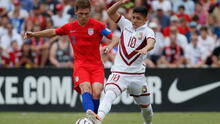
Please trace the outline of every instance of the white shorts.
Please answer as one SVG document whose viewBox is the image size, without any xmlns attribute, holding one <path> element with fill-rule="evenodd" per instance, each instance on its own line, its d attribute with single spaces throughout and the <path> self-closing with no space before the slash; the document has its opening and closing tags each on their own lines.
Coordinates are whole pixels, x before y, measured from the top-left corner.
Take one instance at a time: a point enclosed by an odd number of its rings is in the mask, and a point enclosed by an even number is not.
<svg viewBox="0 0 220 124">
<path fill-rule="evenodd" d="M 109 90 L 110 90 L 114 91 L 117 96 L 120 96 L 123 91 L 127 90 L 130 95 L 134 97 L 134 99 L 138 105 L 146 105 L 150 104 L 150 94 L 147 85 L 146 79 L 144 74 L 137 75 L 125 74 L 116 73 L 112 73 L 109 77 L 106 84 L 105 85 L 105 92 Z"/>
</svg>

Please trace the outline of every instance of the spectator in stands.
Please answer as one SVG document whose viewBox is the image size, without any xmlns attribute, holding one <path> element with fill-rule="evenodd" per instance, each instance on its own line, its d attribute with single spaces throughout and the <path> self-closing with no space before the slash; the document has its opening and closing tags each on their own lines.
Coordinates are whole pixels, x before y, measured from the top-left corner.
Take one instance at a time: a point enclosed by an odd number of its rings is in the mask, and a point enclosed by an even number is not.
<svg viewBox="0 0 220 124">
<path fill-rule="evenodd" d="M 33 3 L 32 8 L 33 9 L 35 7 L 39 7 L 41 3 L 41 0 L 32 0 L 32 5 Z"/>
<path fill-rule="evenodd" d="M 52 19 L 49 17 L 47 17 L 46 20 L 46 29 L 50 29 L 54 27 L 54 25 Z"/>
<path fill-rule="evenodd" d="M 156 40 L 155 46 L 153 50 L 152 50 L 148 53 L 150 60 L 147 60 L 149 61 L 151 60 L 156 66 L 156 64 L 161 55 L 162 51 L 163 48 L 165 43 L 164 42 L 164 38 L 163 34 L 159 31 L 159 27 L 157 23 L 153 22 L 152 21 L 149 25 L 150 28 L 154 31 Z"/>
<path fill-rule="evenodd" d="M 16 29 L 19 34 L 23 31 L 23 27 L 24 21 L 26 19 L 19 17 L 19 11 L 16 9 L 14 9 L 11 14 L 9 18 L 10 18 L 10 21 L 15 29 Z"/>
<path fill-rule="evenodd" d="M 220 47 L 216 47 L 218 48 L 215 48 L 212 54 L 212 59 L 211 57 L 212 61 L 212 66 L 215 67 L 220 67 Z"/>
<path fill-rule="evenodd" d="M 39 7 L 40 14 L 44 17 L 49 17 L 53 16 L 53 12 L 48 9 L 47 10 L 47 6 L 45 2 L 44 2 L 40 4 Z M 44 28 L 45 28 L 45 27 L 44 26 Z"/>
<path fill-rule="evenodd" d="M 197 23 L 193 21 L 189 23 L 189 30 L 185 35 L 188 41 L 189 44 L 191 41 L 191 35 L 195 33 L 196 33 L 198 36 L 199 32 L 197 29 Z"/>
<path fill-rule="evenodd" d="M 46 6 L 47 4 L 47 9 L 52 12 L 54 13 L 52 14 L 56 14 L 57 9 L 56 11 L 56 5 L 59 4 L 58 0 L 45 0 Z"/>
<path fill-rule="evenodd" d="M 30 12 L 28 11 L 32 11 L 30 10 L 32 9 L 34 4 L 33 5 L 34 1 L 37 1 L 35 0 L 20 0 L 22 5 L 22 9 L 23 7 L 26 11 Z"/>
<path fill-rule="evenodd" d="M 101 3 L 96 3 L 94 7 L 94 11 L 92 12 L 92 16 L 93 18 L 102 22 L 107 22 L 108 20 L 107 21 L 108 17 L 107 12 L 105 9 L 105 5 L 102 1 Z"/>
<path fill-rule="evenodd" d="M 0 18 L 2 16 L 6 16 L 8 12 L 11 8 L 10 5 L 10 1 L 8 0 L 0 0 Z"/>
<path fill-rule="evenodd" d="M 219 0 L 216 4 L 216 6 L 213 11 L 211 15 L 218 21 L 220 21 L 220 15 L 219 17 L 220 9 L 220 2 Z"/>
<path fill-rule="evenodd" d="M 0 47 L 1 45 L 1 40 L 2 36 L 6 35 L 7 33 L 7 25 L 10 23 L 8 17 L 6 16 L 4 16 L 0 18 L 1 19 L 0 24 Z"/>
<path fill-rule="evenodd" d="M 201 3 L 199 2 L 197 3 L 196 3 L 194 15 L 192 16 L 197 16 L 198 18 L 197 24 L 198 23 L 200 25 L 204 26 L 207 22 L 208 12 L 204 10 Z"/>
<path fill-rule="evenodd" d="M 189 32 L 189 24 L 186 20 L 185 18 L 180 18 L 180 23 L 179 21 L 180 28 L 181 26 L 184 30 L 185 32 L 186 33 L 182 35 L 186 35 L 187 32 Z"/>
<path fill-rule="evenodd" d="M 170 15 L 171 13 L 172 8 L 170 7 L 172 7 L 170 1 L 166 0 L 156 0 L 152 1 L 152 7 L 155 12 L 158 8 L 162 8 L 163 12 L 167 15 Z"/>
<path fill-rule="evenodd" d="M 31 50 L 34 51 L 35 55 L 36 55 L 35 58 L 35 63 L 37 63 L 40 67 L 44 67 L 47 62 L 49 53 L 49 43 L 45 43 L 49 41 L 44 40 L 46 39 L 42 37 L 36 38 L 37 37 L 32 37 L 30 43 L 31 41 Z M 34 32 L 42 30 L 41 29 L 39 25 L 35 25 L 33 29 Z"/>
<path fill-rule="evenodd" d="M 200 28 L 200 32 L 201 34 L 198 38 L 199 41 L 198 44 L 204 47 L 206 50 L 208 54 L 208 55 L 212 55 L 211 54 L 215 47 L 215 42 L 213 38 L 208 34 L 208 28 L 204 26 Z"/>
<path fill-rule="evenodd" d="M 169 16 L 165 15 L 162 9 L 163 8 L 158 8 L 156 11 L 156 15 L 155 16 L 159 21 L 161 28 L 163 29 L 168 26 L 169 26 L 170 22 L 170 20 Z"/>
<path fill-rule="evenodd" d="M 31 11 L 29 16 L 26 20 L 25 29 L 28 30 L 32 30 L 34 25 L 40 25 L 40 28 L 43 29 L 45 28 L 46 24 L 46 17 L 41 15 L 40 5 L 38 6 L 34 6 L 33 10 Z"/>
<path fill-rule="evenodd" d="M 215 25 L 212 31 L 212 33 L 216 35 L 218 40 L 219 38 L 220 40 L 220 20 L 219 20 L 215 22 Z"/>
<path fill-rule="evenodd" d="M 191 20 L 189 15 L 185 13 L 185 7 L 182 5 L 181 4 L 178 8 L 178 13 L 175 15 L 180 19 L 184 18 L 187 22 L 190 22 Z"/>
<path fill-rule="evenodd" d="M 207 21 L 208 19 L 206 27 L 208 28 L 208 34 L 214 39 L 215 43 L 215 47 L 216 47 L 220 46 L 220 41 L 219 43 L 220 38 L 219 40 L 220 34 L 220 21 L 217 20 L 214 16 L 210 15 L 209 14 Z"/>
<path fill-rule="evenodd" d="M 23 43 L 23 41 L 21 35 L 19 35 L 15 29 L 14 30 L 12 24 L 8 23 L 10 24 L 7 24 L 6 28 L 7 27 L 6 35 L 5 33 L 3 37 L 2 35 L 0 42 L 1 40 L 1 42 L 0 46 L 5 50 L 10 48 L 11 47 L 10 44 L 11 46 L 11 41 L 16 40 L 20 48 Z"/>
<path fill-rule="evenodd" d="M 187 60 L 188 67 L 203 67 L 205 65 L 205 61 L 207 57 L 207 55 L 206 51 L 204 47 L 200 45 L 198 45 L 198 34 L 194 33 L 191 36 L 191 43 L 188 45 L 187 46 L 185 52 L 185 56 Z"/>
<path fill-rule="evenodd" d="M 170 21 L 170 26 L 168 26 L 163 29 L 163 33 L 165 37 L 169 36 L 170 34 L 170 27 L 172 26 L 176 26 L 178 29 L 179 33 L 183 34 L 187 33 L 186 32 L 183 27 L 180 26 L 179 20 L 177 16 L 171 16 Z"/>
<path fill-rule="evenodd" d="M 212 3 L 211 0 L 198 0 L 198 2 L 202 4 L 202 9 L 203 7 L 204 11 L 208 12 L 210 7 Z"/>
<path fill-rule="evenodd" d="M 50 51 L 50 58 L 49 58 L 52 65 L 56 67 L 70 67 L 68 68 L 72 67 L 73 63 L 73 52 L 72 48 L 70 44 L 70 42 L 68 42 L 68 36 L 61 36 L 58 38 L 58 42 L 53 43 L 53 44 Z"/>
<path fill-rule="evenodd" d="M 13 17 L 13 13 L 16 12 L 18 13 L 18 17 L 19 19 L 23 19 L 27 18 L 29 14 L 28 13 L 26 10 L 21 7 L 21 2 L 18 0 L 12 0 L 13 6 L 14 6 L 13 10 L 8 13 L 8 15 L 11 19 Z"/>
<path fill-rule="evenodd" d="M 186 38 L 185 35 L 179 33 L 177 27 L 175 26 L 171 26 L 170 29 L 170 35 L 175 35 L 176 37 L 176 43 L 184 49 L 186 48 L 184 47 L 186 47 L 188 43 Z M 171 43 L 171 41 L 169 37 L 168 36 L 165 40 L 165 45 L 170 45 Z"/>
<path fill-rule="evenodd" d="M 19 61 L 16 66 L 19 67 L 24 67 L 28 68 L 33 67 L 37 67 L 37 64 L 34 63 L 34 55 L 35 57 L 33 50 L 32 52 L 30 44 L 29 42 L 31 41 L 27 41 L 22 45 L 21 50 L 21 56 L 19 60 Z"/>
<path fill-rule="evenodd" d="M 76 19 L 74 18 L 76 18 L 75 11 L 75 0 L 71 0 L 70 6 L 71 5 L 68 11 L 67 12 L 71 17 L 72 18 Z"/>
<path fill-rule="evenodd" d="M 156 63 L 157 59 L 154 58 L 153 55 L 160 56 L 159 51 L 162 52 L 162 48 L 166 45 L 170 45 L 170 35 L 176 35 L 177 39 L 176 41 L 183 49 L 187 46 L 183 36 L 180 34 L 184 34 L 187 39 L 187 42 L 190 43 L 186 50 L 183 50 L 188 60 L 198 55 L 201 45 L 207 51 L 203 55 L 209 55 L 210 62 L 216 63 L 216 59 L 213 60 L 214 48 L 220 46 L 220 3 L 219 1 L 213 4 L 213 1 L 205 0 L 132 0 L 118 10 L 127 18 L 130 18 L 131 9 L 129 8 L 136 6 L 148 6 L 147 3 L 150 4 L 153 10 L 152 17 L 150 22 L 154 22 L 152 29 L 156 31 L 156 37 L 157 41 L 163 41 L 161 45 L 156 45 L 155 52 L 149 53 L 151 59 L 146 59 L 146 64 L 151 67 L 155 67 L 150 62 Z M 2 50 L 0 50 L 3 57 L 3 61 L 0 61 L 0 66 L 6 66 L 10 56 L 9 50 L 12 50 L 12 41 L 17 41 L 18 48 L 22 46 L 23 41 L 21 37 L 22 32 L 27 31 L 32 31 L 36 29 L 36 26 L 40 26 L 40 30 L 52 28 L 58 25 L 56 22 L 64 24 L 75 19 L 75 15 L 74 8 L 76 0 L 0 0 L 0 46 Z M 38 64 L 42 63 L 46 63 L 51 46 L 55 39 L 38 38 L 38 39 L 32 40 L 31 45 L 32 50 L 33 64 L 22 64 L 25 65 L 31 65 L 35 67 L 34 60 L 38 59 Z M 94 18 L 104 22 L 113 31 L 115 35 L 120 35 L 120 32 L 117 27 L 106 15 L 105 7 L 107 8 L 118 0 L 92 0 Z M 106 67 L 110 67 L 112 63 L 111 55 L 108 54 L 102 55 Z M 197 39 L 191 37 L 194 33 L 198 33 L 198 40 L 195 44 L 191 39 Z M 68 19 L 63 19 L 68 22 L 63 21 L 61 17 L 65 17 L 60 15 L 69 15 Z M 192 59 L 190 65 L 194 65 L 197 61 Z M 197 30 L 204 26 L 207 26 L 207 30 L 205 29 Z M 173 26 L 177 27 L 177 31 L 172 28 Z M 45 55 L 43 60 L 41 54 Z M 156 44 L 160 44 L 162 42 L 156 42 Z M 44 54 L 44 50 L 49 51 Z M 164 40 L 161 40 L 163 36 L 164 34 Z M 54 19 L 55 16 L 59 19 Z M 10 28 L 11 23 L 13 28 Z M 163 35 L 160 34 L 160 29 Z M 103 39 L 104 43 L 105 39 Z M 116 52 L 117 48 L 115 48 Z M 212 66 L 218 65 L 216 64 Z"/>
<path fill-rule="evenodd" d="M 9 67 L 16 67 L 16 65 L 19 61 L 19 59 L 21 55 L 20 47 L 18 45 L 17 40 L 16 42 L 15 40 L 11 42 L 11 47 L 8 51 L 9 57 L 7 65 Z"/>
<path fill-rule="evenodd" d="M 55 27 L 59 27 L 63 25 L 64 24 L 68 23 L 70 18 L 70 15 L 68 14 L 63 14 L 64 5 L 62 4 L 57 4 L 56 6 L 57 14 L 53 15 L 52 17 L 53 23 Z"/>
<path fill-rule="evenodd" d="M 190 14 L 190 16 L 194 14 L 195 7 L 195 3 L 191 0 L 173 0 L 172 2 L 173 6 L 173 10 L 176 14 L 178 11 L 178 7 L 180 6 L 184 6 L 185 7 L 185 11 L 189 16 Z"/>
<path fill-rule="evenodd" d="M 162 53 L 162 55 L 158 61 L 158 64 L 156 64 L 160 67 L 179 67 L 184 66 L 182 65 L 186 63 L 186 59 L 184 57 L 184 52 L 182 48 L 182 47 L 177 44 L 177 35 L 171 34 L 169 38 L 170 38 L 170 45 L 164 47 Z"/>
<path fill-rule="evenodd" d="M 73 16 L 71 15 L 67 12 L 71 9 L 71 5 L 74 1 L 75 3 L 75 0 L 62 0 L 61 3 L 61 5 L 62 3 L 64 7 L 63 10 L 63 14 L 66 15 Z"/>
</svg>

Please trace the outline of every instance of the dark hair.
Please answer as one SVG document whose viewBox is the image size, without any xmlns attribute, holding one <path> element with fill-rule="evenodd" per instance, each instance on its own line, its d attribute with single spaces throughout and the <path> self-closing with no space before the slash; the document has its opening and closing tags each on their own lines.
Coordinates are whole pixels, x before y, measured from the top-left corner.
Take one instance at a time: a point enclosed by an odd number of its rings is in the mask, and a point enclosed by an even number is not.
<svg viewBox="0 0 220 124">
<path fill-rule="evenodd" d="M 133 8 L 133 13 L 139 13 L 145 17 L 148 15 L 148 11 L 146 7 L 142 6 L 138 6 L 138 7 Z"/>
<path fill-rule="evenodd" d="M 178 9 L 182 9 L 185 10 L 185 6 L 184 5 L 180 5 L 178 8 Z"/>
<path fill-rule="evenodd" d="M 90 0 L 77 0 L 76 3 L 76 10 L 81 9 L 85 9 L 89 8 L 90 10 L 91 7 Z"/>
<path fill-rule="evenodd" d="M 200 29 L 200 31 L 204 31 L 208 32 L 208 28 L 206 26 L 202 26 Z"/>
</svg>

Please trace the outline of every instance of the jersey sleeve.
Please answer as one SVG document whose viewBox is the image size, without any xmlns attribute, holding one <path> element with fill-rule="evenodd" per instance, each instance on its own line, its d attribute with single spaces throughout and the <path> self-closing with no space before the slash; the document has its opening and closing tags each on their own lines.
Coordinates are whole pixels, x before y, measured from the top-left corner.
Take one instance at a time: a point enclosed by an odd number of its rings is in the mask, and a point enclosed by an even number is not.
<svg viewBox="0 0 220 124">
<path fill-rule="evenodd" d="M 100 31 L 101 35 L 102 35 L 108 38 L 109 39 L 111 39 L 112 35 L 113 35 L 111 31 L 110 30 L 106 28 L 105 24 L 101 23 L 103 22 L 98 22 L 98 25 L 100 25 L 96 27 L 100 27 Z"/>
<path fill-rule="evenodd" d="M 109 39 L 112 38 L 113 33 L 109 30 L 110 29 L 105 28 L 101 31 L 101 34 Z"/>
<path fill-rule="evenodd" d="M 56 34 L 59 35 L 67 35 L 69 33 L 69 29 L 70 25 L 68 24 L 66 24 L 58 28 L 56 28 Z"/>
<path fill-rule="evenodd" d="M 117 23 L 121 30 L 124 29 L 125 25 L 132 23 L 123 16 L 118 17 L 120 18 L 114 23 Z"/>
<path fill-rule="evenodd" d="M 155 34 L 153 30 L 149 28 L 148 28 L 145 34 L 146 39 L 154 39 L 156 42 L 155 38 Z"/>
</svg>

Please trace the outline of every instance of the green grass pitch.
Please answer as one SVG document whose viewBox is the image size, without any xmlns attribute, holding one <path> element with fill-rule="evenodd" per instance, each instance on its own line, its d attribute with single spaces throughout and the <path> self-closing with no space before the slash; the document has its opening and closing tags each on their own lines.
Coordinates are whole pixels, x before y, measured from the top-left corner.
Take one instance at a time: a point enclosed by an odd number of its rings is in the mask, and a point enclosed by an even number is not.
<svg viewBox="0 0 220 124">
<path fill-rule="evenodd" d="M 75 121 L 81 117 L 82 117 L 86 114 L 82 113 L 38 113 L 20 112 L 0 112 L 0 124 L 75 124 Z M 160 113 L 154 112 L 153 124 L 220 124 L 220 113 L 214 112 L 204 112 L 200 113 L 196 112 L 188 113 L 173 113 L 175 112 L 167 113 L 169 112 Z M 143 124 L 143 121 L 141 116 L 140 113 L 111 113 L 107 115 L 103 124 Z"/>
</svg>

